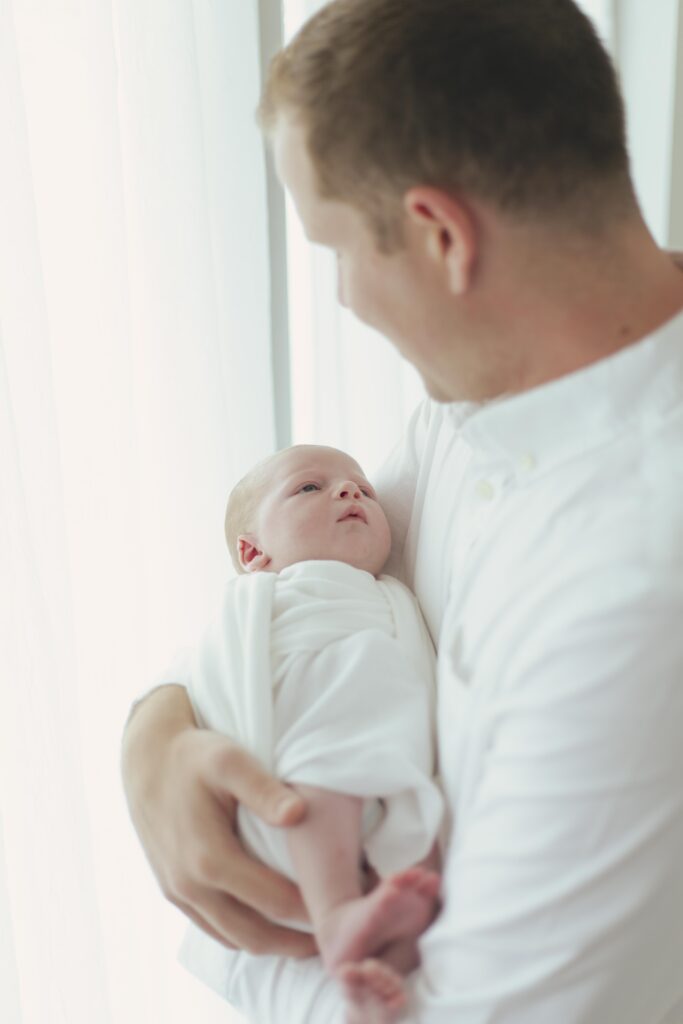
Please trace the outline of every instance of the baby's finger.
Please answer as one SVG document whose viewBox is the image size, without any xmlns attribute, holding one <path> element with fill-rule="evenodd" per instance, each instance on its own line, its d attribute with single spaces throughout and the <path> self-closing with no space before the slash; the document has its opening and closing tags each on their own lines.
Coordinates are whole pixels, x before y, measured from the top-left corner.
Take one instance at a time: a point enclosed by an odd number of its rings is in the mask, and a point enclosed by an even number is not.
<svg viewBox="0 0 683 1024">
<path fill-rule="evenodd" d="M 228 800 L 234 799 L 243 804 L 264 821 L 275 826 L 287 827 L 299 822 L 305 814 L 307 804 L 297 793 L 264 770 L 260 763 L 246 751 L 236 744 L 226 743 L 216 752 L 211 762 L 213 777 L 209 780 L 215 792 L 222 791 Z"/>
<path fill-rule="evenodd" d="M 251 909 L 226 896 L 212 892 L 205 892 L 201 908 L 202 919 L 207 922 L 214 935 L 223 936 L 220 940 L 224 944 L 233 945 L 255 955 L 280 955 L 298 958 L 310 957 L 316 954 L 317 948 L 312 935 L 278 925 L 266 920 Z"/>
</svg>

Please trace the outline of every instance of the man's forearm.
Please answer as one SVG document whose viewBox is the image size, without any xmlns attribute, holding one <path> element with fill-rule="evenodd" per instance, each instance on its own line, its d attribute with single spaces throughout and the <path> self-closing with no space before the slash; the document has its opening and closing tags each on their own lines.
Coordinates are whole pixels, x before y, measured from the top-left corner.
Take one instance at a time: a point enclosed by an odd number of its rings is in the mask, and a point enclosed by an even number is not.
<svg viewBox="0 0 683 1024">
<path fill-rule="evenodd" d="M 177 685 L 163 685 L 154 690 L 134 706 L 126 724 L 123 737 L 121 762 L 124 785 L 127 791 L 132 779 L 138 776 L 149 758 L 149 749 L 163 744 L 181 731 L 197 726 L 185 686 Z"/>
</svg>

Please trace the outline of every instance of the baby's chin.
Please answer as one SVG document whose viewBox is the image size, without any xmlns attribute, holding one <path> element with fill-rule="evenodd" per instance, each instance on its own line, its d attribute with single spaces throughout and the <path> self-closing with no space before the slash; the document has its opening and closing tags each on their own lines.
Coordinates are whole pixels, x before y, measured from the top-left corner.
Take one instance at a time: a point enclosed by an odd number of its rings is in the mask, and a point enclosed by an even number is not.
<svg viewBox="0 0 683 1024">
<path fill-rule="evenodd" d="M 346 550 L 339 550 L 332 558 L 369 573 L 374 576 L 379 576 L 388 558 L 388 551 L 384 550 L 383 546 L 377 545 L 370 547 L 364 546 L 354 550 L 353 546 Z"/>
<path fill-rule="evenodd" d="M 372 552 L 362 553 L 346 552 L 322 553 L 318 550 L 314 553 L 300 553 L 299 556 L 287 561 L 287 565 L 282 565 L 277 569 L 271 571 L 278 571 L 298 563 L 308 561 L 335 561 L 343 563 L 355 568 L 369 573 L 374 576 L 379 576 L 388 558 L 388 554 L 383 557 Z"/>
<path fill-rule="evenodd" d="M 381 563 L 376 559 L 354 559 L 350 558 L 346 559 L 342 558 L 340 560 L 356 568 L 369 573 L 374 576 L 379 576 L 386 562 L 386 557 Z"/>
</svg>

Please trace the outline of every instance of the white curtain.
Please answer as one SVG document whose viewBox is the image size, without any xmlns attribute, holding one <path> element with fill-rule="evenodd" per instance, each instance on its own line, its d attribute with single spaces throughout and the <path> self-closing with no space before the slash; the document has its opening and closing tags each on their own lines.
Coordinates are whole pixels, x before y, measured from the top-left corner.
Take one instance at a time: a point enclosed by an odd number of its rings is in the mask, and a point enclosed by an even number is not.
<svg viewBox="0 0 683 1024">
<path fill-rule="evenodd" d="M 648 4 L 640 0 L 613 0 L 615 46 L 629 115 L 629 133 L 635 183 L 645 218 L 658 244 L 676 249 L 683 249 L 683 77 L 683 0 L 658 0 L 657 4 Z"/>
<path fill-rule="evenodd" d="M 258 5 L 237 0 L 0 0 L 0 1020 L 5 1024 L 169 1024 L 234 1020 L 235 1016 L 174 963 L 183 920 L 158 892 L 129 822 L 118 777 L 121 730 L 131 699 L 205 622 L 231 569 L 221 531 L 227 489 L 252 462 L 274 448 L 265 177 L 262 143 L 252 117 L 260 89 Z"/>
</svg>

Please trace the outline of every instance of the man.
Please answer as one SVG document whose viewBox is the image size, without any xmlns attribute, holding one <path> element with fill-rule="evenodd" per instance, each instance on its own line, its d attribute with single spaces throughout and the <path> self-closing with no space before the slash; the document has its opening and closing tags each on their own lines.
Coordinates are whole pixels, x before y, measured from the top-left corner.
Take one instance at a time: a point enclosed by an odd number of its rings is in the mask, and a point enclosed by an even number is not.
<svg viewBox="0 0 683 1024">
<path fill-rule="evenodd" d="M 439 757 L 452 823 L 445 855 L 443 912 L 424 939 L 407 1019 L 425 1024 L 675 1024 L 683 1018 L 683 688 L 683 276 L 653 241 L 639 212 L 629 174 L 622 105 L 612 68 L 587 19 L 567 0 L 336 0 L 314 17 L 273 64 L 261 111 L 283 182 L 291 193 L 309 237 L 338 253 L 340 300 L 387 336 L 420 371 L 429 395 L 377 485 L 395 534 L 393 567 L 416 592 L 439 651 Z M 242 854 L 232 830 L 235 802 L 241 800 L 271 823 L 294 826 L 306 810 L 230 741 L 196 728 L 183 688 L 158 689 L 134 711 L 124 740 L 124 771 L 133 820 L 165 894 L 220 943 L 263 953 L 306 956 L 308 940 L 264 921 L 303 912 L 296 891 Z M 273 955 L 256 985 L 234 954 L 223 992 L 251 1016 L 294 1024 L 341 1019 L 340 997 L 313 959 L 304 964 Z"/>
</svg>

